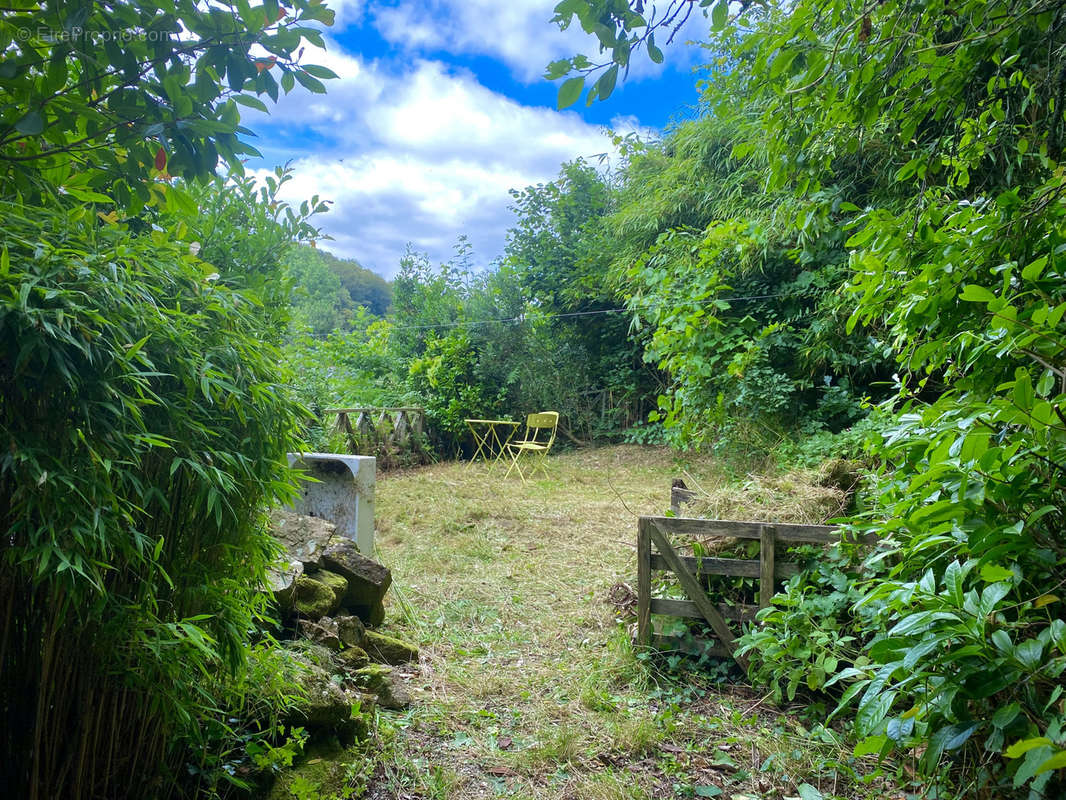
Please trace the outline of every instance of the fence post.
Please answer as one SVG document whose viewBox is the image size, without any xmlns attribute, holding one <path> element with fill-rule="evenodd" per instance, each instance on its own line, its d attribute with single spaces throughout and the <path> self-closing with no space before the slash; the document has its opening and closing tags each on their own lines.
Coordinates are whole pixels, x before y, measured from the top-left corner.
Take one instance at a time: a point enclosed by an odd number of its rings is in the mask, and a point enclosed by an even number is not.
<svg viewBox="0 0 1066 800">
<path fill-rule="evenodd" d="M 637 613 L 638 643 L 642 645 L 650 645 L 651 637 L 650 603 L 651 593 L 651 538 L 648 522 L 641 517 L 638 521 L 637 548 L 638 573 L 637 578 Z"/>
<path fill-rule="evenodd" d="M 771 599 L 774 593 L 775 560 L 776 528 L 771 525 L 760 525 L 760 580 L 759 603 L 760 608 L 769 607 Z"/>
</svg>

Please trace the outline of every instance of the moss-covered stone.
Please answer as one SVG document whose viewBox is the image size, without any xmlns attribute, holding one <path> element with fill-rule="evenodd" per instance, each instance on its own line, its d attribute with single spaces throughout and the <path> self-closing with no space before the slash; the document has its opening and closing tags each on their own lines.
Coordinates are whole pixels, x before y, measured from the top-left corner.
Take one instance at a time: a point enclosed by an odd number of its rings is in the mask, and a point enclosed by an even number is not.
<svg viewBox="0 0 1066 800">
<path fill-rule="evenodd" d="M 306 574 L 299 577 L 296 582 L 294 597 L 294 608 L 302 616 L 308 619 L 317 620 L 332 613 L 338 605 L 335 590 L 330 586 Z"/>
<path fill-rule="evenodd" d="M 318 623 L 303 619 L 299 621 L 298 629 L 301 636 L 334 652 L 342 650 L 342 641 L 334 630 L 328 618 L 324 617 Z"/>
<path fill-rule="evenodd" d="M 350 607 L 363 606 L 371 608 L 382 600 L 391 583 L 391 574 L 388 569 L 376 561 L 361 554 L 352 542 L 342 542 L 332 546 L 323 553 L 320 563 L 322 567 L 342 575 L 350 582 L 344 604 Z"/>
<path fill-rule="evenodd" d="M 372 605 L 351 605 L 347 606 L 352 613 L 356 615 L 369 627 L 378 627 L 385 621 L 385 609 L 383 601 L 379 601 Z"/>
<path fill-rule="evenodd" d="M 367 623 L 372 627 L 376 627 L 382 625 L 385 620 L 385 607 L 383 601 L 379 601 L 371 606 L 368 614 Z"/>
<path fill-rule="evenodd" d="M 299 679 L 304 698 L 292 709 L 286 721 L 292 724 L 315 728 L 337 729 L 343 727 L 352 717 L 352 700 L 331 678 L 330 674 L 320 667 L 309 666 Z"/>
<path fill-rule="evenodd" d="M 301 800 L 308 797 L 314 797 L 318 800 L 347 800 L 354 795 L 349 783 L 349 775 L 353 764 L 357 766 L 367 757 L 358 747 L 346 748 L 334 740 L 309 745 L 305 754 L 292 768 L 284 771 L 278 776 L 266 800 Z"/>
<path fill-rule="evenodd" d="M 396 665 L 417 661 L 419 657 L 419 652 L 417 647 L 400 639 L 374 631 L 367 631 L 363 647 L 372 660 L 385 664 Z"/>
<path fill-rule="evenodd" d="M 380 664 L 371 664 L 354 672 L 353 677 L 359 686 L 376 695 L 379 705 L 384 708 L 398 710 L 406 708 L 411 704 L 411 696 L 399 676 L 395 674 L 391 667 Z"/>
<path fill-rule="evenodd" d="M 365 627 L 361 619 L 356 616 L 339 616 L 335 618 L 337 633 L 341 641 L 346 645 L 350 647 L 362 647 L 365 641 L 366 632 Z"/>
<path fill-rule="evenodd" d="M 349 646 L 337 654 L 337 658 L 346 669 L 350 671 L 354 671 L 366 666 L 370 663 L 369 655 L 360 646 Z"/>
<path fill-rule="evenodd" d="M 348 591 L 349 583 L 345 577 L 337 573 L 326 570 L 320 570 L 312 574 L 313 578 L 330 587 L 334 593 L 334 609 L 339 608 Z"/>
</svg>

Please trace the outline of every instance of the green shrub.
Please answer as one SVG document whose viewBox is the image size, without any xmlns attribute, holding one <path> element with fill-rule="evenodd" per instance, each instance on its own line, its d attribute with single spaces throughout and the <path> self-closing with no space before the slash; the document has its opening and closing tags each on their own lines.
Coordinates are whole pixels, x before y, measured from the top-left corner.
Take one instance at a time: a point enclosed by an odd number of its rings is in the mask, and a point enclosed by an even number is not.
<svg viewBox="0 0 1066 800">
<path fill-rule="evenodd" d="M 231 271 L 198 260 L 177 227 L 136 234 L 121 225 L 102 223 L 91 210 L 57 203 L 31 210 L 3 203 L 4 240 L 0 258 L 0 475 L 0 620 L 0 706 L 5 720 L 0 781 L 19 797 L 168 796 L 187 745 L 198 740 L 218 701 L 205 688 L 205 677 L 239 670 L 265 607 L 259 588 L 275 547 L 262 521 L 263 508 L 292 489 L 284 453 L 293 447 L 299 408 L 279 385 L 279 353 L 262 339 L 269 313 L 254 293 L 233 291 L 218 274 Z"/>
</svg>

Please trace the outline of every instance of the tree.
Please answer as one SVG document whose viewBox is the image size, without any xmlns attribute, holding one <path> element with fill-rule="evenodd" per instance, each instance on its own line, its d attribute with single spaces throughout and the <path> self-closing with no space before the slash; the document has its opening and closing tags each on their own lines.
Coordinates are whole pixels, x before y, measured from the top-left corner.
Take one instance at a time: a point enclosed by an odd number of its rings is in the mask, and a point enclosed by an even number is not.
<svg viewBox="0 0 1066 800">
<path fill-rule="evenodd" d="M 288 259 L 288 270 L 293 284 L 292 323 L 294 328 L 307 330 L 316 335 L 324 335 L 343 327 L 355 308 L 350 295 L 342 285 L 340 278 L 326 264 L 319 251 L 307 245 L 293 250 Z"/>
<path fill-rule="evenodd" d="M 383 316 L 388 312 L 392 302 L 392 289 L 388 282 L 378 274 L 365 268 L 354 259 L 341 259 L 326 251 L 320 251 L 323 261 L 338 278 L 355 306 L 363 306 L 374 315 Z"/>
<path fill-rule="evenodd" d="M 627 336 L 628 319 L 620 310 L 621 300 L 610 277 L 612 242 L 603 223 L 619 199 L 606 174 L 580 159 L 563 165 L 557 180 L 512 192 L 516 222 L 509 232 L 502 267 L 522 287 L 530 318 L 539 329 L 534 337 L 542 351 L 552 353 L 550 361 L 532 351 L 523 367 L 528 373 L 539 363 L 544 374 L 524 376 L 522 396 L 538 403 L 522 403 L 524 407 L 556 408 L 563 413 L 564 430 L 578 431 L 586 437 L 619 432 L 638 417 L 643 398 L 653 390 L 656 377 L 643 368 L 640 343 Z M 561 382 L 555 379 L 561 374 L 568 376 Z"/>
<path fill-rule="evenodd" d="M 241 156 L 258 153 L 240 137 L 251 132 L 240 126 L 239 104 L 265 110 L 264 104 L 250 92 L 275 99 L 298 84 L 314 92 L 325 91 L 319 79 L 335 77 L 326 67 L 300 63 L 304 43 L 322 47 L 322 34 L 308 23 L 332 24 L 333 14 L 318 0 L 294 0 L 284 9 L 274 0 L 253 7 L 247 0 L 227 5 L 130 0 L 122 2 L 62 1 L 13 0 L 0 15 L 0 92 L 5 97 L 0 119 L 0 162 L 3 166 L 5 195 L 17 191 L 31 203 L 55 191 L 80 201 L 111 204 L 130 214 L 167 201 L 182 202 L 168 184 L 155 179 L 162 175 L 202 179 L 211 177 L 220 159 L 236 174 L 242 174 Z"/>
</svg>

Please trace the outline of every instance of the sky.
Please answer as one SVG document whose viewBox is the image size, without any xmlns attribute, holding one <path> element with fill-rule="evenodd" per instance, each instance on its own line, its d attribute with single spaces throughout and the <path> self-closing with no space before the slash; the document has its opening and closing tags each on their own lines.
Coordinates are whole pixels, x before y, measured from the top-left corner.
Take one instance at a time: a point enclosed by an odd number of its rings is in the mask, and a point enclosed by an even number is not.
<svg viewBox="0 0 1066 800">
<path fill-rule="evenodd" d="M 316 194 L 332 203 L 331 210 L 313 221 L 333 238 L 320 246 L 391 278 L 408 246 L 440 263 L 451 257 L 460 234 L 472 244 L 474 266 L 486 267 L 503 253 L 507 231 L 514 223 L 509 191 L 553 180 L 566 160 L 615 156 L 606 129 L 655 137 L 679 120 L 694 116 L 698 97 L 693 69 L 703 51 L 685 42 L 705 38 L 709 23 L 696 12 L 668 47 L 656 37 L 665 54 L 664 65 L 654 65 L 641 53 L 609 99 L 587 107 L 583 99 L 566 111 L 555 110 L 557 86 L 542 77 L 549 61 L 578 54 L 597 55 L 596 41 L 576 24 L 564 32 L 550 22 L 556 0 L 326 0 L 336 12 L 336 24 L 326 31 L 326 52 L 309 50 L 302 60 L 330 67 L 340 78 L 326 81 L 327 95 L 313 95 L 299 87 L 272 108 L 269 117 L 246 109 L 242 121 L 258 135 L 251 142 L 264 156 L 247 164 L 256 173 L 290 162 L 295 176 L 283 189 L 283 199 L 297 203 Z"/>
</svg>

